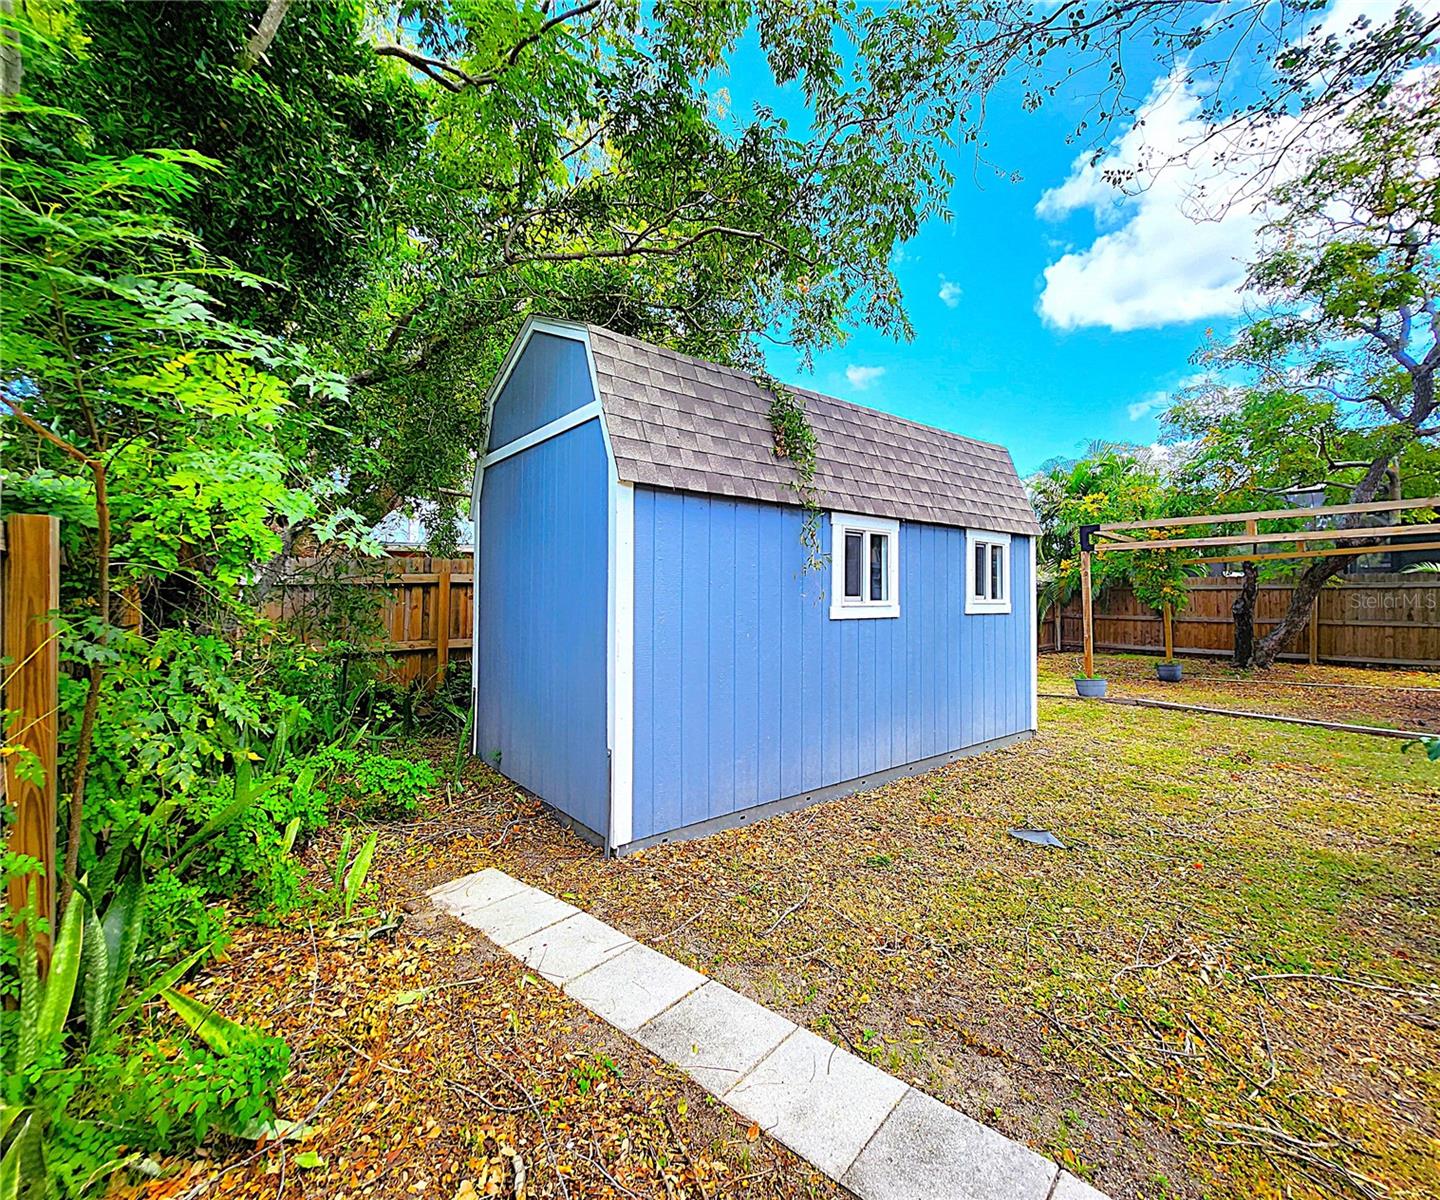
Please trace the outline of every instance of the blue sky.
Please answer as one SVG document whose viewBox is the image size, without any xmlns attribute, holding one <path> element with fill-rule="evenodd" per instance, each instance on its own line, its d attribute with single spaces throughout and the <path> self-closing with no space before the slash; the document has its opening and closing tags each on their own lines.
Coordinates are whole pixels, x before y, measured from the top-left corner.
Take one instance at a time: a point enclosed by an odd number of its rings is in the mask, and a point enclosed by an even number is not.
<svg viewBox="0 0 1440 1200">
<path fill-rule="evenodd" d="M 1219 219 L 1201 219 L 1193 199 L 1197 181 L 1216 191 L 1212 161 L 1168 169 L 1139 197 L 1123 197 L 1077 161 L 1077 147 L 1066 142 L 1083 101 L 1065 96 L 1033 114 L 1002 100 L 989 106 L 990 162 L 1021 177 L 1014 183 L 976 166 L 965 150 L 956 151 L 952 221 L 932 220 L 903 249 L 896 265 L 916 337 L 907 345 L 861 328 L 846 345 L 817 356 L 813 375 L 783 346 L 767 350 L 770 369 L 778 378 L 1009 447 L 1022 474 L 1052 457 L 1077 455 L 1093 439 L 1149 443 L 1157 437 L 1156 411 L 1167 394 L 1196 372 L 1189 360 L 1211 328 L 1223 335 L 1241 306 L 1240 281 L 1258 220 L 1243 206 Z M 1164 155 L 1201 129 L 1191 83 L 1167 79 L 1156 64 L 1143 133 L 1124 121 L 1111 132 L 1110 156 L 1136 165 Z M 799 111 L 792 97 L 777 91 L 751 46 L 732 60 L 727 85 L 738 117 L 762 99 L 787 116 Z M 1348 24 L 1366 0 L 1338 0 L 1325 21 Z"/>
</svg>

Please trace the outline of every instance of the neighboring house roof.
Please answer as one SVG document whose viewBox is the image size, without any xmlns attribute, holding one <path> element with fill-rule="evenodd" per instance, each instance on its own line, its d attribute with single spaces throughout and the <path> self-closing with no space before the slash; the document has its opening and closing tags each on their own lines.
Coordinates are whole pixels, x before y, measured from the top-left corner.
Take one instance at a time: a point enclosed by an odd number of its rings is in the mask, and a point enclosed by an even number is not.
<svg viewBox="0 0 1440 1200">
<path fill-rule="evenodd" d="M 394 549 L 427 547 L 430 540 L 426 525 L 426 510 L 433 510 L 433 505 L 423 504 L 419 512 L 409 513 L 398 510 L 393 511 L 375 525 L 370 534 L 371 538 L 380 545 Z M 458 528 L 458 549 L 465 553 L 472 552 L 474 544 L 474 529 L 473 522 L 468 513 L 457 516 Z"/>
<path fill-rule="evenodd" d="M 775 454 L 769 411 L 773 397 L 748 374 L 589 325 L 589 338 L 619 478 L 638 484 L 795 505 L 795 467 Z M 1007 449 L 793 386 L 789 390 L 802 399 L 818 444 L 815 483 L 819 504 L 825 509 L 1022 534 L 1037 534 L 1040 529 Z"/>
</svg>

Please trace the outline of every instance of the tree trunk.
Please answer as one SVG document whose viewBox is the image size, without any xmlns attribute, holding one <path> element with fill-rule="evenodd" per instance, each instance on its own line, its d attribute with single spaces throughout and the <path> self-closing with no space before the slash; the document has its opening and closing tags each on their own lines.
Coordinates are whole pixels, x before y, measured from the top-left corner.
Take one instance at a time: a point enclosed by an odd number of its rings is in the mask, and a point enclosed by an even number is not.
<svg viewBox="0 0 1440 1200">
<path fill-rule="evenodd" d="M 83 834 L 84 802 L 100 692 L 104 678 L 104 658 L 99 656 L 89 669 L 87 691 L 76 748 L 67 818 L 66 845 L 59 897 L 60 910 L 63 915 L 74 893 L 78 874 L 79 853 Z M 109 640 L 111 577 L 111 525 L 106 464 L 101 458 L 89 459 L 95 488 L 98 640 L 102 648 Z"/>
<path fill-rule="evenodd" d="M 281 549 L 269 560 L 258 568 L 256 578 L 247 591 L 247 603 L 256 610 L 261 609 L 284 578 L 295 545 L 303 529 L 299 524 L 290 524 L 280 531 Z"/>
<path fill-rule="evenodd" d="M 1332 578 L 1342 573 L 1350 559 L 1347 555 L 1313 560 L 1296 581 L 1289 607 L 1278 625 L 1256 645 L 1251 665 L 1267 670 L 1291 640 L 1308 624 L 1310 611 L 1322 587 Z M 1372 462 L 1364 477 L 1351 493 L 1349 503 L 1360 504 L 1373 500 L 1387 476 L 1391 461 L 1389 454 Z M 1342 519 L 1342 528 L 1352 528 L 1361 518 L 1357 513 Z M 1374 550 L 1374 546 L 1351 542 L 1357 556 Z M 1344 540 L 1337 540 L 1337 545 L 1346 546 Z"/>
<path fill-rule="evenodd" d="M 249 71 L 259 63 L 273 41 L 290 5 L 291 0 L 270 0 L 258 26 L 248 41 L 240 57 L 239 66 L 241 71 Z"/>
<path fill-rule="evenodd" d="M 1258 595 L 1258 565 L 1253 562 L 1241 563 L 1242 579 L 1239 592 L 1232 605 L 1232 615 L 1234 622 L 1234 646 L 1232 658 L 1233 665 L 1243 668 L 1251 668 L 1255 651 L 1254 618 Z"/>
<path fill-rule="evenodd" d="M 1269 669 L 1286 646 L 1309 624 L 1310 611 L 1322 587 L 1332 578 L 1342 573 L 1350 560 L 1344 556 L 1315 560 L 1295 582 L 1290 605 L 1276 628 L 1256 645 L 1253 660 L 1254 667 Z"/>
<path fill-rule="evenodd" d="M 18 95 L 22 86 L 23 74 L 23 63 L 21 53 L 13 31 L 8 30 L 0 40 L 0 96 L 11 97 Z M 7 18 L 13 16 L 13 0 L 0 0 L 0 14 Z"/>
</svg>

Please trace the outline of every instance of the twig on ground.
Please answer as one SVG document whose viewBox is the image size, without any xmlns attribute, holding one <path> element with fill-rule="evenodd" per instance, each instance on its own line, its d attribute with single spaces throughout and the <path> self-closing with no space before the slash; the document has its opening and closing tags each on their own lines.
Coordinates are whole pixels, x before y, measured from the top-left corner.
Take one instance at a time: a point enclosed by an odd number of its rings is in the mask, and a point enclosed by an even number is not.
<svg viewBox="0 0 1440 1200">
<path fill-rule="evenodd" d="M 709 1193 L 701 1176 L 699 1164 L 689 1150 L 685 1142 L 676 1129 L 668 1113 L 661 1112 L 667 1127 L 690 1165 L 697 1187 L 703 1199 L 708 1200 Z"/>
<path fill-rule="evenodd" d="M 342 1072 L 339 1078 L 301 1121 L 295 1123 L 302 1127 L 310 1125 L 321 1110 L 349 1079 L 348 1073 Z M 224 1167 L 220 1173 L 220 1177 L 248 1166 L 269 1152 L 276 1143 L 271 1141 L 265 1141 L 256 1150 L 246 1157 Z M 195 1200 L 218 1183 L 218 1177 L 203 1179 L 184 1194 L 180 1200 Z M 282 1146 L 286 1138 L 281 1137 L 278 1141 Z"/>
<path fill-rule="evenodd" d="M 560 1186 L 562 1194 L 569 1200 L 570 1192 L 550 1141 L 549 1127 L 541 1108 L 533 1095 L 518 1079 L 499 1063 L 486 1054 L 484 1060 L 502 1074 L 523 1096 L 540 1127 L 542 1142 L 551 1170 Z"/>
<path fill-rule="evenodd" d="M 685 920 L 679 925 L 664 933 L 657 936 L 654 940 L 656 943 L 663 942 L 682 931 L 701 916 L 706 910 L 702 907 Z"/>
<path fill-rule="evenodd" d="M 1272 1052 L 1270 1056 L 1271 1075 L 1264 1085 L 1235 1061 L 1218 1041 L 1205 1033 L 1191 1017 L 1185 1015 L 1183 1019 L 1192 1031 L 1225 1061 L 1235 1073 L 1251 1085 L 1257 1095 L 1265 1091 L 1279 1074 Z M 1334 1141 L 1358 1153 L 1366 1153 L 1363 1147 L 1309 1113 L 1304 1112 L 1282 1094 L 1272 1098 L 1284 1109 L 1297 1119 L 1321 1131 Z M 1269 1052 L 1268 1030 L 1265 1043 Z"/>
<path fill-rule="evenodd" d="M 1149 963 L 1137 961 L 1122 967 L 1112 975 L 1111 983 L 1112 987 L 1125 974 L 1132 971 L 1151 970 L 1156 970 L 1178 959 L 1184 953 L 1183 949 L 1173 952 L 1158 961 Z"/>
<path fill-rule="evenodd" d="M 1321 1172 L 1321 1174 L 1341 1181 L 1366 1200 L 1381 1200 L 1382 1194 L 1378 1189 L 1377 1181 L 1356 1171 L 1342 1163 L 1322 1156 L 1302 1147 L 1251 1137 L 1247 1138 L 1216 1138 L 1211 1144 L 1215 1145 L 1255 1150 L 1263 1155 L 1279 1155 Z"/>
<path fill-rule="evenodd" d="M 808 886 L 803 897 L 783 912 L 770 927 L 761 933 L 760 937 L 767 937 L 778 929 L 782 923 L 807 903 L 811 895 L 813 889 Z"/>
<path fill-rule="evenodd" d="M 369 1054 L 359 1048 L 345 1038 L 336 1036 L 336 1041 L 357 1055 L 367 1060 L 376 1068 L 400 1075 L 411 1075 L 412 1071 L 408 1069 L 392 1066 L 383 1062 L 379 1058 Z"/>
<path fill-rule="evenodd" d="M 599 1147 L 592 1137 L 591 1143 L 595 1153 L 595 1158 L 582 1154 L 578 1155 L 582 1160 L 588 1162 L 598 1170 L 611 1185 L 626 1195 L 638 1198 L 636 1193 L 618 1181 L 606 1168 L 601 1160 L 601 1152 Z"/>
<path fill-rule="evenodd" d="M 1253 983 L 1268 981 L 1308 981 L 1319 982 L 1335 987 L 1350 987 L 1393 994 L 1410 996 L 1428 1000 L 1437 999 L 1437 993 L 1423 991 L 1322 973 L 1289 972 L 1283 973 L 1260 974 L 1247 976 L 1246 982 Z"/>
</svg>

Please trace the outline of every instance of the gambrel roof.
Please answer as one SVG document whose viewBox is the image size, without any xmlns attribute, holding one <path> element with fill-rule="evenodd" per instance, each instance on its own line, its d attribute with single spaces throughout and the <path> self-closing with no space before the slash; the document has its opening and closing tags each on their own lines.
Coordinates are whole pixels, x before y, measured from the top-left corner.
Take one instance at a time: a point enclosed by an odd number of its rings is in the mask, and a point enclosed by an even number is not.
<svg viewBox="0 0 1440 1200">
<path fill-rule="evenodd" d="M 779 503 L 796 503 L 794 466 L 776 455 L 770 418 L 771 394 L 746 373 L 591 326 L 587 328 L 619 478 L 639 484 Z M 1038 534 L 1038 525 L 1008 450 L 804 389 L 789 388 L 802 401 L 818 442 L 815 486 L 824 509 L 1021 534 Z"/>
</svg>

